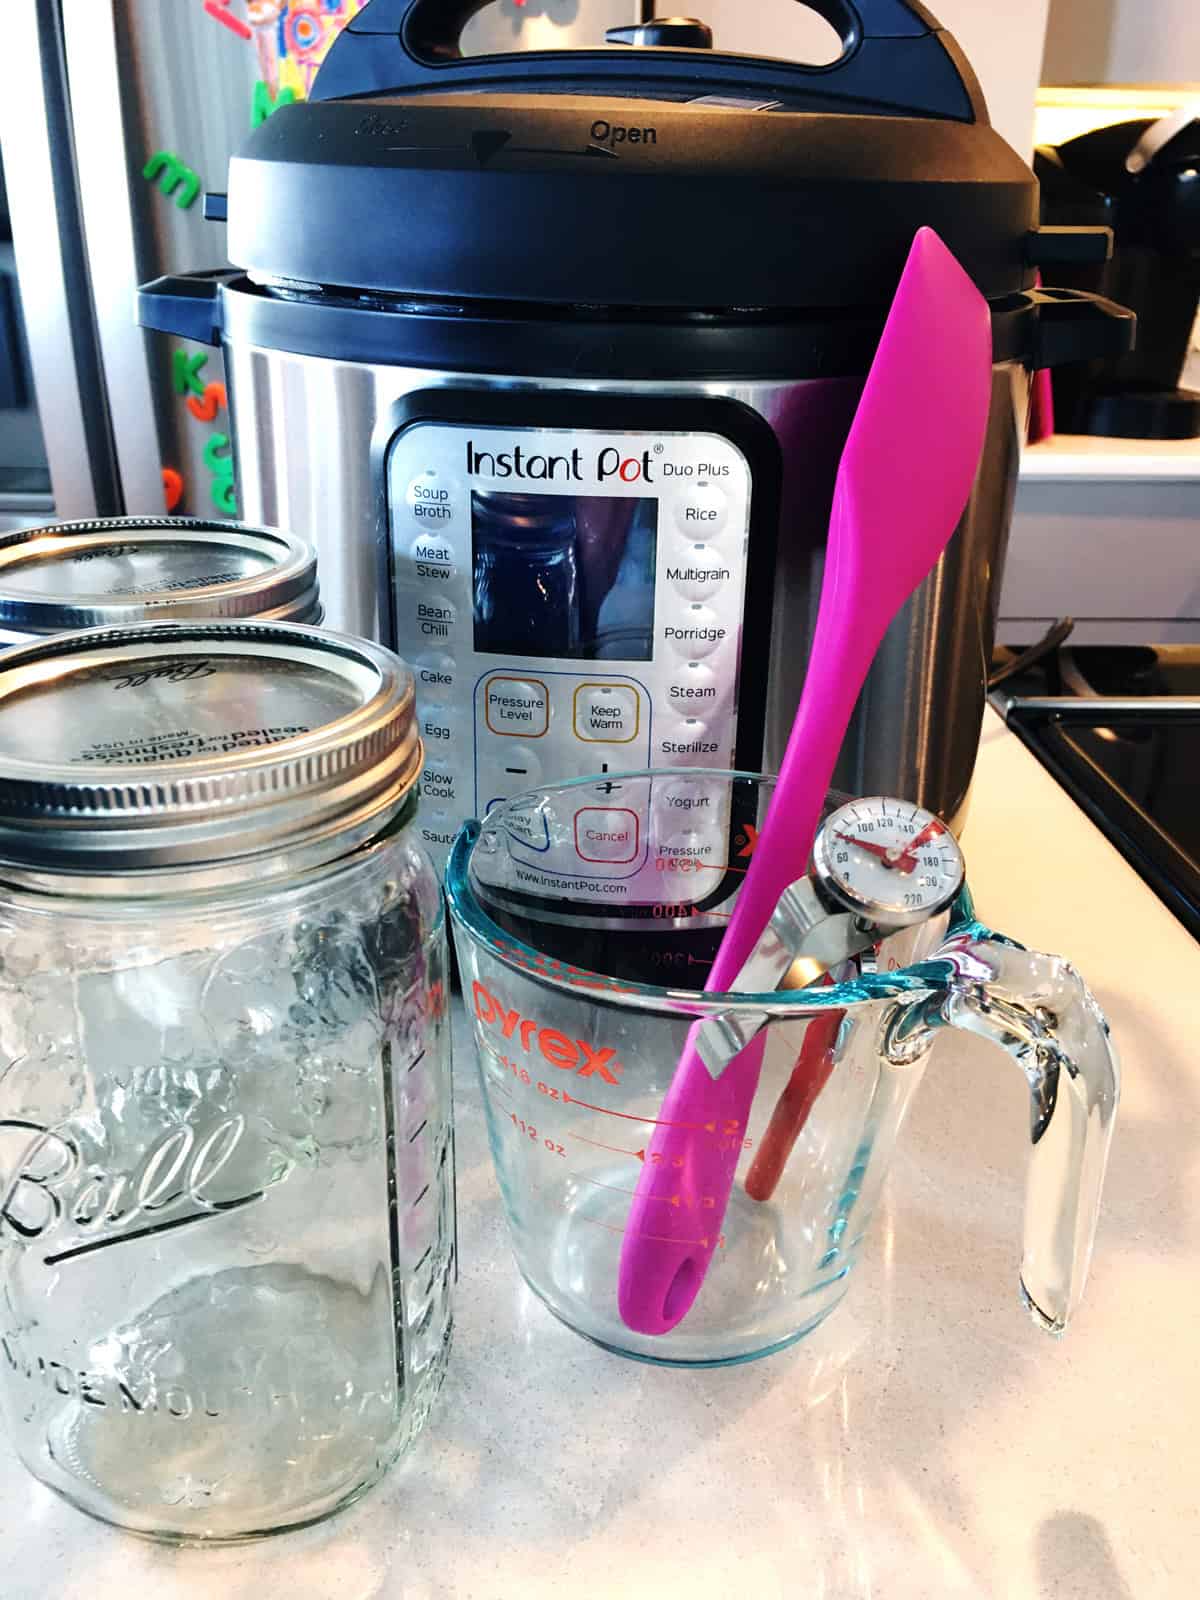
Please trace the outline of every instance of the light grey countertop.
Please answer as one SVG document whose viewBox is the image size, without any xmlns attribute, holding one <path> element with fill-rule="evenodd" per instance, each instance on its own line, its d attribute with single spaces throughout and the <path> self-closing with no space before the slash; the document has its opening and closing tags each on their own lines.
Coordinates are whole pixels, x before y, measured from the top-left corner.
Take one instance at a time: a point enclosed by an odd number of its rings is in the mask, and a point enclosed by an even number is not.
<svg viewBox="0 0 1200 1600">
<path fill-rule="evenodd" d="M 1037 1331 L 1019 1308 L 1016 1279 L 1029 1102 L 1007 1058 L 983 1041 L 959 1038 L 934 1061 L 909 1118 L 868 1248 L 846 1301 L 816 1333 L 789 1352 L 740 1368 L 694 1372 L 652 1368 L 607 1354 L 560 1326 L 519 1282 L 507 1245 L 465 1030 L 457 1036 L 460 1276 L 455 1349 L 445 1390 L 414 1453 L 360 1504 L 324 1526 L 248 1547 L 173 1551 L 94 1524 L 27 1478 L 0 1437 L 0 1545 L 3 1600 L 125 1600 L 414 1597 L 684 1597 L 688 1600 L 953 1600 L 1154 1600 L 1195 1595 L 1200 1564 L 1200 1354 L 1200 1065 L 1194 1043 L 1200 996 L 1200 949 L 1001 725 L 989 716 L 966 845 L 980 916 L 1030 945 L 1071 955 L 1108 1011 L 1124 1059 L 1125 1087 L 1091 1284 L 1078 1320 L 1061 1343 Z"/>
</svg>

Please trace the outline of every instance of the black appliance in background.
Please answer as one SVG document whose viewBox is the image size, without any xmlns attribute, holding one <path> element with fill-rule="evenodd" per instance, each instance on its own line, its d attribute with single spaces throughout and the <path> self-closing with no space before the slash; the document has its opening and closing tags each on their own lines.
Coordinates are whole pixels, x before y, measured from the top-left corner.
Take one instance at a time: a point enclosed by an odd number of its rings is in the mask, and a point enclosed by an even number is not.
<svg viewBox="0 0 1200 1600">
<path fill-rule="evenodd" d="M 1139 119 L 1094 130 L 1058 146 L 1038 149 L 1033 166 L 1041 184 L 1041 213 L 1043 225 L 1107 225 L 1114 229 L 1115 249 L 1108 264 L 1057 270 L 1057 277 L 1069 286 L 1112 296 L 1138 313 L 1138 345 L 1129 355 L 1053 374 L 1056 424 L 1060 432 L 1139 438 L 1200 438 L 1200 394 L 1178 388 L 1200 302 L 1200 118 L 1185 122 L 1178 116 L 1161 123 Z"/>
<path fill-rule="evenodd" d="M 1200 646 L 1067 649 L 1035 670 L 1009 679 L 992 701 L 1012 729 L 1064 787 L 1192 934 L 1200 936 Z"/>
</svg>

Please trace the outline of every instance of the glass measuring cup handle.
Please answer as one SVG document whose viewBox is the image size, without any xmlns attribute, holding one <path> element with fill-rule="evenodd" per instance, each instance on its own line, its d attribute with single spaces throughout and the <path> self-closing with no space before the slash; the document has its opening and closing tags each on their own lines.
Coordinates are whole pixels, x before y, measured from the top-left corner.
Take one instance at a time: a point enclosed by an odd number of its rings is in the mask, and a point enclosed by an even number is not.
<svg viewBox="0 0 1200 1600">
<path fill-rule="evenodd" d="M 945 991 L 918 1003 L 929 1026 L 945 1025 L 992 1040 L 1017 1062 L 1028 1082 L 1031 1098 L 1031 1151 L 1026 1190 L 1021 1291 L 1036 1321 L 1049 1332 L 1061 1334 L 1080 1303 L 1090 1265 L 1104 1177 L 1119 1096 L 1120 1068 L 1107 1020 L 1079 974 L 1064 959 L 1030 951 L 979 927 L 941 947 L 934 960 L 948 963 L 952 973 Z M 914 1047 L 923 1029 L 909 1013 L 908 1022 L 893 1030 L 892 1050 Z"/>
</svg>

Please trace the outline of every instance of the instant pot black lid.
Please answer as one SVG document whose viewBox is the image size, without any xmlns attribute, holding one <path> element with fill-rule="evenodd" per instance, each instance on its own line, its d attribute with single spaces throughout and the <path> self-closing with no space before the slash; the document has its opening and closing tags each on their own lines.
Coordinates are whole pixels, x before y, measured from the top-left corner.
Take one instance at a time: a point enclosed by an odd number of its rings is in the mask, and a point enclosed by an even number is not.
<svg viewBox="0 0 1200 1600">
<path fill-rule="evenodd" d="M 230 165 L 229 256 L 254 278 L 403 296 L 699 309 L 862 307 L 889 302 L 917 227 L 933 226 L 990 298 L 1030 286 L 1029 234 L 1037 227 L 1037 185 L 1030 170 L 991 128 L 977 83 L 951 36 L 911 0 L 810 0 L 842 33 L 846 54 L 830 68 L 656 45 L 462 59 L 457 53 L 460 28 L 487 0 L 372 0 L 338 39 L 316 81 L 312 101 L 282 107 L 254 132 Z"/>
</svg>

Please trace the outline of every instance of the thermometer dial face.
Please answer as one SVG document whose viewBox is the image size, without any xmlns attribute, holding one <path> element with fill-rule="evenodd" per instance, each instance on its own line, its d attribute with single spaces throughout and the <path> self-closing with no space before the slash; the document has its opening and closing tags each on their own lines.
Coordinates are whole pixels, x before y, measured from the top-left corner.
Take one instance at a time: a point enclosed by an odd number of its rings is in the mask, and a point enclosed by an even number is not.
<svg viewBox="0 0 1200 1600">
<path fill-rule="evenodd" d="M 849 802 L 825 820 L 814 844 L 813 863 L 818 882 L 839 902 L 861 916 L 885 926 L 904 927 L 919 923 L 945 909 L 957 895 L 964 878 L 964 863 L 959 845 L 944 823 L 928 811 L 897 799 L 878 797 Z"/>
</svg>

